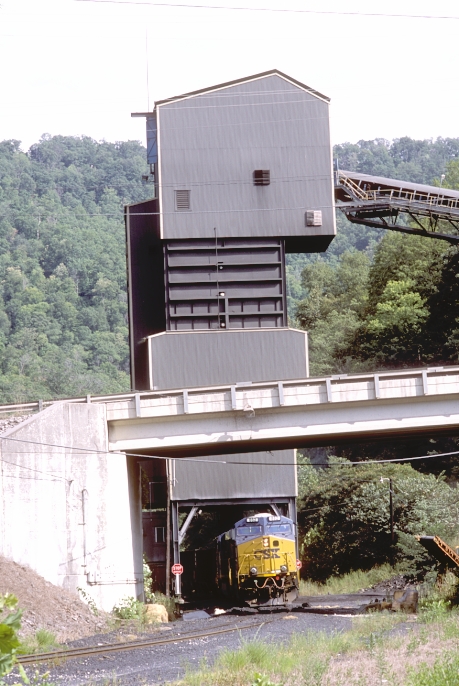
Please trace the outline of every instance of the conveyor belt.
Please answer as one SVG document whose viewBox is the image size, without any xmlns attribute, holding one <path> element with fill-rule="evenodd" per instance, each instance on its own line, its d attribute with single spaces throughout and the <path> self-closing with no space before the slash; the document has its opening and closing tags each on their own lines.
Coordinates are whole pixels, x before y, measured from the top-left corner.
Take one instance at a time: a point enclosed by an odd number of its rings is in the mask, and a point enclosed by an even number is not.
<svg viewBox="0 0 459 686">
<path fill-rule="evenodd" d="M 345 171 L 335 170 L 335 195 L 337 206 L 351 222 L 368 226 L 433 237 L 455 244 L 459 243 L 459 192 L 453 190 Z"/>
<path fill-rule="evenodd" d="M 425 549 L 443 565 L 448 567 L 455 566 L 459 568 L 459 555 L 447 544 L 438 536 L 416 536 L 417 539 Z"/>
</svg>

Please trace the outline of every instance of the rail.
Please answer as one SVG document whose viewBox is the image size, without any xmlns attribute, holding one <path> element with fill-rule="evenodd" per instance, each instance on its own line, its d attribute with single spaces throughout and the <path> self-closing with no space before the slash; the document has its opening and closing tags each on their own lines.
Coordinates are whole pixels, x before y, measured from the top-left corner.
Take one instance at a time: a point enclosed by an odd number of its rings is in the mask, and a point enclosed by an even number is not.
<svg viewBox="0 0 459 686">
<path fill-rule="evenodd" d="M 197 632 L 175 635 L 165 639 L 142 640 L 111 644 L 111 643 L 91 647 L 57 650 L 45 653 L 24 655 L 17 655 L 17 662 L 22 665 L 31 664 L 82 657 L 88 657 L 113 652 L 130 651 L 130 650 L 146 648 L 182 641 L 199 639 L 221 634 L 253 628 L 258 628 L 270 622 L 264 621 L 265 622 L 252 623 L 245 625 L 240 625 L 202 632 Z"/>
</svg>

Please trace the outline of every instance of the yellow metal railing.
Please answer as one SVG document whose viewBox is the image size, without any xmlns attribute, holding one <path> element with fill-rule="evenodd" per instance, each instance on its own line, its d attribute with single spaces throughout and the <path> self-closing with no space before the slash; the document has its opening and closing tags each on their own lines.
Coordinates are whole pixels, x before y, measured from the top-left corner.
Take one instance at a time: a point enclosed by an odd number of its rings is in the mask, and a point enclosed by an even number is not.
<svg viewBox="0 0 459 686">
<path fill-rule="evenodd" d="M 432 538 L 428 537 L 416 536 L 416 539 L 422 543 L 422 539 L 430 539 L 447 557 L 451 559 L 458 568 L 459 566 L 459 555 L 446 543 L 438 536 L 433 536 Z"/>
<path fill-rule="evenodd" d="M 354 180 L 339 172 L 338 176 L 339 184 L 348 190 L 356 198 L 363 201 L 376 201 L 380 199 L 388 200 L 404 200 L 410 203 L 421 203 L 431 207 L 447 208 L 455 210 L 459 209 L 459 198 L 449 196 L 443 192 L 439 187 L 439 193 L 425 193 L 414 190 L 403 189 L 402 187 L 396 189 L 390 188 L 374 190 L 363 190 Z"/>
</svg>

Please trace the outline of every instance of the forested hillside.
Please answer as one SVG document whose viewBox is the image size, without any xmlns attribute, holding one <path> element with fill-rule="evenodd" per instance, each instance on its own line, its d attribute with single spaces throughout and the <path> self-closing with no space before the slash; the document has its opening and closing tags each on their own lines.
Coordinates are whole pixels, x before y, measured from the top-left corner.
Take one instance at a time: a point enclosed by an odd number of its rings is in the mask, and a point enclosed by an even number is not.
<svg viewBox="0 0 459 686">
<path fill-rule="evenodd" d="M 303 260 L 300 281 L 291 279 L 297 291 L 291 294 L 292 320 L 310 332 L 311 375 L 433 364 L 457 363 L 459 352 L 459 309 L 458 250 L 443 241 L 391 232 L 378 231 L 350 225 L 338 211 L 338 235 L 324 256 L 295 256 L 297 265 Z M 437 185 L 442 174 L 444 187 L 459 189 L 459 140 L 416 141 L 404 138 L 389 145 L 385 140 L 337 146 L 335 150 L 342 168 Z"/>
<path fill-rule="evenodd" d="M 0 402 L 128 390 L 129 380 L 123 204 L 151 196 L 151 186 L 141 184 L 141 175 L 146 172 L 145 151 L 139 142 L 99 143 L 85 137 L 45 136 L 25 154 L 18 141 L 0 142 Z M 456 250 L 444 243 L 353 226 L 338 215 L 338 235 L 324 256 L 291 255 L 287 258 L 290 322 L 310 330 L 311 372 L 315 374 L 429 362 L 456 362 L 459 349 L 459 286 Z M 338 145 L 335 150 L 341 168 L 428 183 L 446 173 L 444 184 L 459 188 L 459 139 L 417 141 L 406 138 L 390 143 L 380 140 Z"/>
<path fill-rule="evenodd" d="M 123 203 L 142 199 L 152 192 L 140 182 L 146 166 L 144 148 L 137 142 L 97 143 L 89 138 L 53 137 L 45 136 L 25 154 L 21 152 L 18 141 L 3 141 L 0 148 L 0 401 L 16 401 L 91 393 L 114 392 L 129 389 L 126 286 L 123 214 Z"/>
</svg>

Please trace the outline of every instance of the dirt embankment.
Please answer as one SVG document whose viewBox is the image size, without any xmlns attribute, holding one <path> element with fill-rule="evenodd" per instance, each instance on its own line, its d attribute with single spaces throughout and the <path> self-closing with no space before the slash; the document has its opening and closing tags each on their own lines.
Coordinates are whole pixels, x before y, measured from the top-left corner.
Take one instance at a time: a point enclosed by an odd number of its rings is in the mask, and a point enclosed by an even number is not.
<svg viewBox="0 0 459 686">
<path fill-rule="evenodd" d="M 54 633 L 59 643 L 80 638 L 101 632 L 105 628 L 108 616 L 104 613 L 95 616 L 86 604 L 80 600 L 78 596 L 48 582 L 31 569 L 0 556 L 0 594 L 13 593 L 19 599 L 19 606 L 23 611 L 21 636 L 33 635 L 37 629 L 46 629 Z"/>
</svg>

